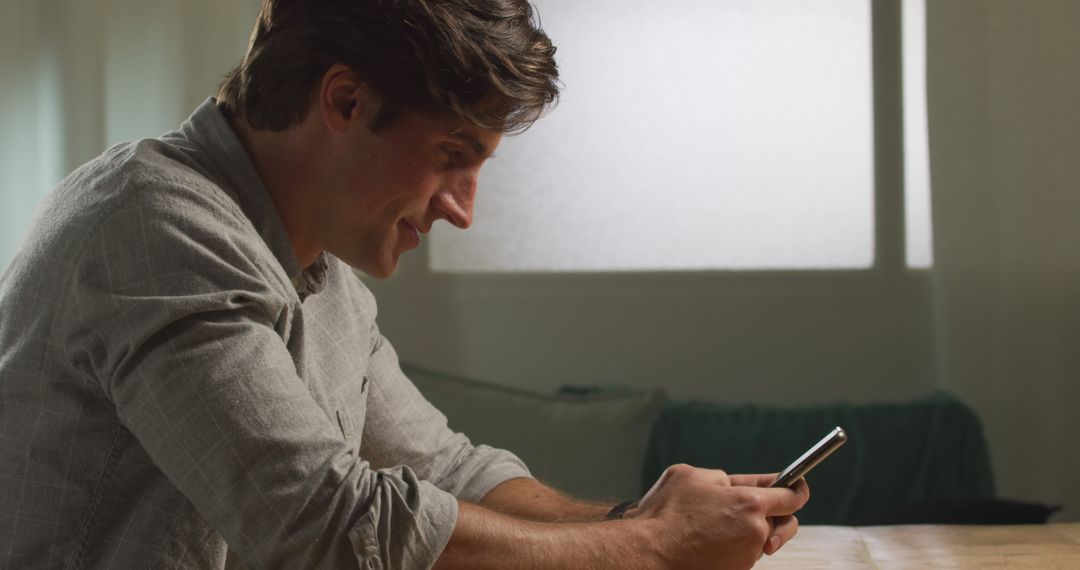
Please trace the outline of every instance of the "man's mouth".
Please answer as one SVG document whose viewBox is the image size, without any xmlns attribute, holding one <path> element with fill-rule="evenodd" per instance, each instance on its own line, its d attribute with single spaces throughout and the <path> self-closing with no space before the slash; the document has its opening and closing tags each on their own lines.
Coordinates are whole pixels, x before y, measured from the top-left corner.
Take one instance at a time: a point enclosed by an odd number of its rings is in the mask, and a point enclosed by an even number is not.
<svg viewBox="0 0 1080 570">
<path fill-rule="evenodd" d="M 419 244 L 421 239 L 420 236 L 421 232 L 414 226 L 403 219 L 399 223 L 399 228 L 400 226 L 402 236 L 409 247 L 415 247 Z"/>
</svg>

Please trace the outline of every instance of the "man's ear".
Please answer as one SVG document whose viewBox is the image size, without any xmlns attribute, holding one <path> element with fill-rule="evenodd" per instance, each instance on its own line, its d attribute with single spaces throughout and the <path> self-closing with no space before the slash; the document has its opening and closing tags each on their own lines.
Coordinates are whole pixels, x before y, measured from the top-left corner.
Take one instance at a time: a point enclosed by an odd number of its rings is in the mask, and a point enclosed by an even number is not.
<svg viewBox="0 0 1080 570">
<path fill-rule="evenodd" d="M 344 132 L 353 124 L 368 124 L 375 115 L 379 104 L 379 99 L 358 74 L 343 64 L 334 64 L 325 73 L 319 89 L 316 105 L 326 127 L 335 132 Z"/>
</svg>

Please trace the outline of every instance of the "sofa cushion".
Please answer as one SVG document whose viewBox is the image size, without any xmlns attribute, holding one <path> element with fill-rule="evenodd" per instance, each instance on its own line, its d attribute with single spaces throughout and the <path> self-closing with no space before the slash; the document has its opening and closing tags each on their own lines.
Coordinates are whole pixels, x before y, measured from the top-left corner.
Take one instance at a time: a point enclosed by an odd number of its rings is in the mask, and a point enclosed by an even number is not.
<svg viewBox="0 0 1080 570">
<path fill-rule="evenodd" d="M 664 401 L 663 390 L 606 392 L 599 394 L 570 394 L 546 395 L 433 372 L 402 363 L 402 369 L 426 398 L 447 416 L 450 427 L 467 435 L 473 443 L 489 445 L 511 451 L 523 460 L 536 478 L 575 497 L 596 500 L 623 500 L 637 497 L 641 487 L 641 468 L 650 432 Z"/>
</svg>

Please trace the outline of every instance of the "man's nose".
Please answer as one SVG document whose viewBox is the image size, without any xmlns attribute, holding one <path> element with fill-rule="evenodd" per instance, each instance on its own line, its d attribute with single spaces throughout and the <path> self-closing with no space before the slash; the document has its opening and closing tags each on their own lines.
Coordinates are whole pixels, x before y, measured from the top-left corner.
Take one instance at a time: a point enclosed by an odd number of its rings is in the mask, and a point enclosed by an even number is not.
<svg viewBox="0 0 1080 570">
<path fill-rule="evenodd" d="M 477 187 L 476 176 L 470 176 L 437 193 L 434 198 L 436 208 L 448 222 L 461 229 L 467 229 L 472 223 L 474 200 Z"/>
</svg>

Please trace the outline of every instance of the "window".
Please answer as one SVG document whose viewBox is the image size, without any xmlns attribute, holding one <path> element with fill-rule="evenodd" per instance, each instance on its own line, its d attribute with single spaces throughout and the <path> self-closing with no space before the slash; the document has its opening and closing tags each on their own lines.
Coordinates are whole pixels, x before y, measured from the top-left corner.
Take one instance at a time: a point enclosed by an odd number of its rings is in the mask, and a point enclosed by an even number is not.
<svg viewBox="0 0 1080 570">
<path fill-rule="evenodd" d="M 640 0 L 603 1 L 538 0 L 543 25 L 559 47 L 558 59 L 565 88 L 560 106 L 523 136 L 507 138 L 482 174 L 474 224 L 467 233 L 437 224 L 430 245 L 431 270 L 442 272 L 866 269 L 874 265 L 875 208 L 871 8 L 869 0 L 765 0 L 689 1 L 671 6 Z"/>
<path fill-rule="evenodd" d="M 907 266 L 915 268 L 926 268 L 933 265 L 928 123 L 926 84 L 926 33 L 925 0 L 903 0 L 902 7 L 904 110 L 904 159 L 906 243 Z"/>
</svg>

